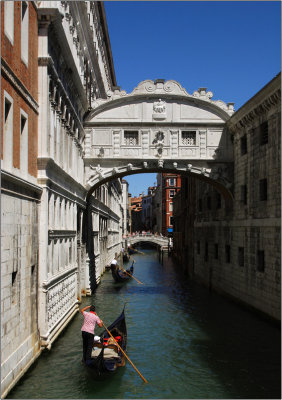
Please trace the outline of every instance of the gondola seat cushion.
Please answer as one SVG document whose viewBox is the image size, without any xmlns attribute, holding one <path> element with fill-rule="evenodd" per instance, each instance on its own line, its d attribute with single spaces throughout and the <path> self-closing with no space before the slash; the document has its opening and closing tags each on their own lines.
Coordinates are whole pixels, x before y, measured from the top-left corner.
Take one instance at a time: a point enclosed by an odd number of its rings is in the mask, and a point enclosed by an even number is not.
<svg viewBox="0 0 282 400">
<path fill-rule="evenodd" d="M 104 359 L 119 358 L 120 358 L 116 351 L 113 349 L 109 348 L 105 348 L 104 351 Z M 93 348 L 91 355 L 92 359 L 93 358 L 99 357 L 98 356 L 102 350 L 103 349 L 97 348 L 95 348 L 95 351 Z"/>
</svg>

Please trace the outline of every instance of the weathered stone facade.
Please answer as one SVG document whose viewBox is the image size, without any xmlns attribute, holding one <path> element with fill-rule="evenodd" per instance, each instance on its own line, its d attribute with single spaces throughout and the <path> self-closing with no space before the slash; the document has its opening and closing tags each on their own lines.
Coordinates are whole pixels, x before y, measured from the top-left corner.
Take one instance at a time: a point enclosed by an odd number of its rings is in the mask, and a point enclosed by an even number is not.
<svg viewBox="0 0 282 400">
<path fill-rule="evenodd" d="M 1 2 L 1 163 L 1 390 L 2 395 L 6 393 L 27 369 L 40 353 L 40 339 L 38 333 L 37 317 L 38 251 L 38 206 L 42 190 L 37 183 L 37 122 L 38 117 L 37 48 L 37 14 L 34 2 L 16 2 Z"/>
<path fill-rule="evenodd" d="M 93 194 L 87 197 L 84 175 L 84 156 L 85 136 L 83 121 L 94 100 L 100 97 L 106 98 L 108 90 L 112 90 L 116 84 L 103 2 L 69 2 L 65 1 L 15 2 L 1 2 L 1 114 L 3 125 L 1 148 L 2 169 L 1 174 L 2 193 L 1 200 L 1 308 L 2 324 L 1 328 L 2 394 L 3 398 L 45 347 L 49 349 L 54 341 L 78 310 L 78 304 L 82 295 L 90 294 L 99 282 L 105 267 L 121 247 L 122 210 L 121 205 L 121 184 L 119 180 L 102 186 Z"/>
<path fill-rule="evenodd" d="M 175 255 L 185 266 L 190 275 L 200 280 L 211 289 L 216 290 L 276 320 L 280 320 L 281 241 L 280 237 L 281 171 L 280 149 L 281 143 L 281 112 L 280 108 L 281 90 L 281 78 L 280 74 L 267 85 L 236 112 L 226 124 L 234 144 L 234 198 L 232 202 L 225 202 L 221 195 L 213 188 L 197 180 L 188 178 L 181 193 L 175 201 L 175 223 L 174 244 Z"/>
<path fill-rule="evenodd" d="M 104 185 L 98 189 L 97 194 L 87 196 L 84 180 L 84 162 L 85 132 L 83 124 L 84 118 L 96 97 L 106 97 L 107 92 L 113 89 L 115 81 L 107 34 L 105 28 L 105 17 L 102 4 L 93 2 L 55 2 L 41 1 L 38 8 L 39 32 L 39 102 L 40 106 L 39 123 L 40 129 L 38 159 L 38 181 L 43 190 L 40 207 L 39 256 L 39 327 L 41 339 L 41 345 L 49 348 L 58 335 L 77 311 L 81 295 L 90 294 L 99 282 L 101 276 L 112 255 L 109 251 L 108 230 L 110 224 L 117 225 L 114 230 L 119 232 L 120 210 L 120 192 L 117 196 L 111 185 Z M 121 237 L 117 235 L 110 245 L 115 250 L 121 246 Z M 113 202 L 109 207 L 107 202 Z"/>
</svg>

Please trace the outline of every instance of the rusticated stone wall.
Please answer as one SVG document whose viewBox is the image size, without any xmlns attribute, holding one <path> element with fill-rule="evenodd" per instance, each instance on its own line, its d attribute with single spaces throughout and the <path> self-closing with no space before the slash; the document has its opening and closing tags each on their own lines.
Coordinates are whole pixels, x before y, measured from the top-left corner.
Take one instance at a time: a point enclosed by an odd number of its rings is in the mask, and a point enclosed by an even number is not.
<svg viewBox="0 0 282 400">
<path fill-rule="evenodd" d="M 183 189 L 175 201 L 175 226 L 174 239 L 175 255 L 184 266 L 189 275 L 200 281 L 211 290 L 215 290 L 277 321 L 281 320 L 281 224 L 280 220 L 281 188 L 281 103 L 281 78 L 279 74 L 232 116 L 226 124 L 233 141 L 234 149 L 234 185 L 232 189 L 234 197 L 233 201 L 227 203 L 215 189 L 205 183 L 189 178 L 184 181 Z M 192 202 L 187 201 L 195 190 L 195 210 Z M 193 257 L 189 256 L 188 251 L 191 247 L 193 236 Z M 186 185 L 194 187 L 192 191 L 185 193 Z M 186 243 L 190 242 L 190 248 Z"/>
</svg>

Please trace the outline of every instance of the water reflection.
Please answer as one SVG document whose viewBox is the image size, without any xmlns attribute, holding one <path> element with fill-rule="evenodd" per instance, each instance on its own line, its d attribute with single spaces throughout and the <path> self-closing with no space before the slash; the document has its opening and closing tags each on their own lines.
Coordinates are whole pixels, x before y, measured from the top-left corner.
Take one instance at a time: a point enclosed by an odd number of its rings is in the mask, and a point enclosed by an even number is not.
<svg viewBox="0 0 282 400">
<path fill-rule="evenodd" d="M 9 398 L 147 398 L 194 399 L 213 398 L 280 398 L 280 330 L 240 307 L 190 281 L 176 270 L 176 266 L 170 258 L 166 258 L 163 265 L 159 264 L 157 253 L 153 250 L 142 250 L 146 254 L 134 256 L 136 261 L 134 275 L 145 284 L 141 285 L 132 279 L 124 285 L 114 283 L 110 271 L 104 274 L 101 284 L 91 299 L 87 298 L 83 300 L 83 305 L 95 303 L 99 316 L 109 325 L 120 313 L 125 303 L 128 332 L 128 344 L 127 353 L 149 384 L 144 384 L 129 363 L 108 381 L 94 381 L 88 377 L 81 363 L 82 345 L 80 330 L 83 318 L 78 314 L 52 347 L 51 352 L 45 352 L 16 388 L 10 394 Z"/>
</svg>

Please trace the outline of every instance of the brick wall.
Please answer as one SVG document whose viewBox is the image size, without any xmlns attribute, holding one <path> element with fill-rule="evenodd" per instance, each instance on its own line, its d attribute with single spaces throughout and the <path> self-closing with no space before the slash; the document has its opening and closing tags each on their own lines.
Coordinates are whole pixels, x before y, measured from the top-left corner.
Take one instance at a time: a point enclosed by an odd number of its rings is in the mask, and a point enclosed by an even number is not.
<svg viewBox="0 0 282 400">
<path fill-rule="evenodd" d="M 6 91 L 13 100 L 13 158 L 12 167 L 16 169 L 21 169 L 20 156 L 20 141 L 21 137 L 20 126 L 20 108 L 28 115 L 28 174 L 34 177 L 37 177 L 37 148 L 38 144 L 37 131 L 37 113 L 36 106 L 38 91 L 38 63 L 37 59 L 38 49 L 38 42 L 36 39 L 38 35 L 37 20 L 37 16 L 36 11 L 32 2 L 28 3 L 29 18 L 28 39 L 29 43 L 28 62 L 28 66 L 21 60 L 21 29 L 18 28 L 21 26 L 21 2 L 17 1 L 14 4 L 14 43 L 12 44 L 4 32 L 5 27 L 4 20 L 4 2 L 1 2 L 1 52 L 2 62 L 8 71 L 8 76 L 2 69 L 1 78 L 1 120 L 4 125 L 4 91 Z M 3 140 L 5 140 L 4 133 L 1 137 L 1 158 L 3 161 Z M 29 96 L 35 104 L 33 108 L 27 99 Z M 20 171 L 15 171 L 19 175 Z"/>
</svg>

